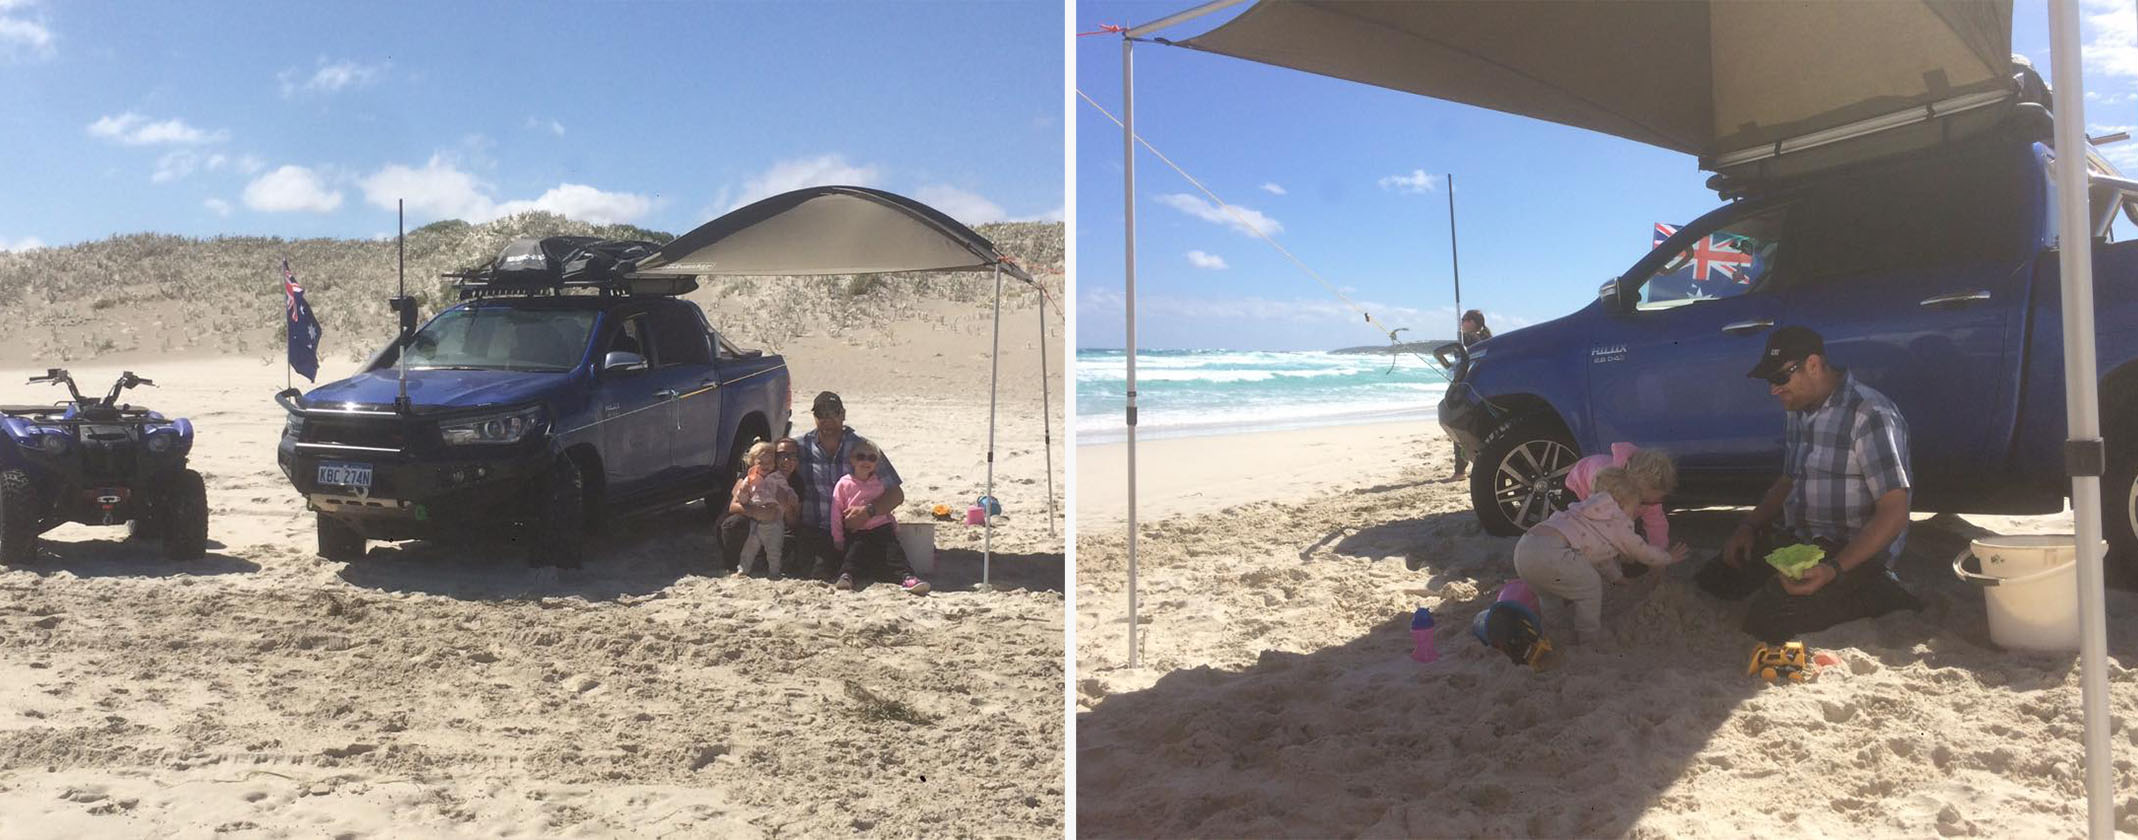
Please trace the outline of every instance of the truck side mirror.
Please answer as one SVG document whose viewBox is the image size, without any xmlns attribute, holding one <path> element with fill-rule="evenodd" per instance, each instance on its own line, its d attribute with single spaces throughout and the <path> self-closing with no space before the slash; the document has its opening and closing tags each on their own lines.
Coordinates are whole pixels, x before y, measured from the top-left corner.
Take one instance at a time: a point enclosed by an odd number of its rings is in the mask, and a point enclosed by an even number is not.
<svg viewBox="0 0 2138 840">
<path fill-rule="evenodd" d="M 1598 291 L 1598 298 L 1604 305 L 1607 310 L 1615 312 L 1623 309 L 1620 300 L 1620 278 L 1613 278 L 1602 283 Z"/>
<path fill-rule="evenodd" d="M 397 314 L 400 333 L 401 338 L 405 341 L 415 330 L 417 317 L 417 303 L 415 298 L 404 295 L 389 298 L 389 309 Z"/>
<path fill-rule="evenodd" d="M 624 351 L 611 351 L 604 356 L 603 371 L 632 371 L 643 370 L 648 367 L 647 360 L 641 354 Z"/>
</svg>

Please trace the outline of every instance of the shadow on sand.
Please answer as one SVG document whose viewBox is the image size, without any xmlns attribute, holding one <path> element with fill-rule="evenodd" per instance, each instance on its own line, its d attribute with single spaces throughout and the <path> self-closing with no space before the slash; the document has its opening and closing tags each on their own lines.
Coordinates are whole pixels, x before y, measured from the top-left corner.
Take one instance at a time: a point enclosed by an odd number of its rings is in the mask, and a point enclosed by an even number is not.
<svg viewBox="0 0 2138 840">
<path fill-rule="evenodd" d="M 160 541 L 120 539 L 68 541 L 38 540 L 33 560 L 15 567 L 42 576 L 64 571 L 80 577 L 150 577 L 205 576 L 252 573 L 262 568 L 256 563 L 220 552 L 226 545 L 210 538 L 206 543 L 207 553 L 202 558 L 188 561 L 171 561 L 164 557 Z"/>
<path fill-rule="evenodd" d="M 1532 672 L 1481 646 L 1468 633 L 1469 622 L 1509 576 L 1512 541 L 1470 541 L 1467 556 L 1436 555 L 1436 541 L 1456 536 L 1468 512 L 1386 524 L 1318 543 L 1385 557 L 1390 541 L 1413 545 L 1432 581 L 1469 578 L 1479 594 L 1437 605 L 1439 662 L 1413 663 L 1408 616 L 1393 616 L 1356 638 L 1301 654 L 1266 650 L 1244 671 L 1197 667 L 1168 672 L 1149 688 L 1103 697 L 1077 719 L 1077 822 L 1081 836 L 1624 836 L 1652 809 L 1757 816 L 1771 808 L 1691 801 L 1684 785 L 1713 773 L 1745 778 L 1815 771 L 1836 756 L 1817 739 L 1880 742 L 1884 698 L 1829 692 L 1812 701 L 1816 687 L 1765 685 L 1744 672 L 1754 640 L 1740 631 L 1744 607 L 1701 593 L 1690 579 L 1701 561 L 1714 555 L 1742 513 L 1694 510 L 1672 516 L 1672 537 L 1695 545 L 1694 560 L 1664 570 L 1655 593 L 1615 624 L 1621 648 L 1571 649 L 1551 671 Z M 1970 537 L 1918 523 L 1898 571 L 1928 606 L 1807 635 L 1813 650 L 1851 648 L 1834 679 L 1904 668 L 1910 681 L 1965 681 L 2022 692 L 2059 687 L 2074 667 L 2074 657 L 2007 653 L 1989 645 L 1982 591 L 1955 579 L 1948 564 Z M 1871 819 L 1907 791 L 1895 790 L 1818 805 Z M 2133 627 L 2111 628 L 2111 655 L 2127 660 L 2138 652 Z M 1716 744 L 1755 745 L 1760 757 L 1716 748 Z M 2127 593 L 2111 593 L 2111 611 L 2130 606 Z"/>
</svg>

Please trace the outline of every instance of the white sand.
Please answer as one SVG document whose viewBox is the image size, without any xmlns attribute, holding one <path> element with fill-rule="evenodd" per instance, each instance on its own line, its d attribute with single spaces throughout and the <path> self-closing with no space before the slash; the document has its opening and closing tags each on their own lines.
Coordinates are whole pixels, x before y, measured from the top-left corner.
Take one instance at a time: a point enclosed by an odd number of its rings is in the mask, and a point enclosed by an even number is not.
<svg viewBox="0 0 2138 840">
<path fill-rule="evenodd" d="M 638 522 L 596 542 L 587 569 L 545 579 L 502 545 L 376 544 L 362 563 L 331 563 L 313 556 L 313 522 L 273 462 L 284 417 L 268 396 L 283 386 L 282 366 L 253 359 L 125 359 L 126 366 L 162 384 L 129 397 L 198 424 L 194 464 L 209 480 L 210 557 L 167 565 L 153 546 L 123 543 L 124 529 L 62 525 L 27 567 L 0 570 L 0 837 L 737 837 L 845 834 L 1059 836 L 1063 825 L 1062 538 L 1048 535 L 1034 316 L 1024 309 L 1008 326 L 997 490 L 1009 514 L 995 533 L 997 592 L 978 592 L 980 530 L 946 524 L 938 534 L 937 594 L 919 599 L 885 585 L 845 594 L 811 582 L 699 576 L 714 547 L 711 523 L 694 507 Z M 854 427 L 883 444 L 907 480 L 909 521 L 935 502 L 962 504 L 979 495 L 985 463 L 987 313 L 949 305 L 858 346 L 804 338 L 787 346 L 801 417 L 816 389 L 841 389 Z M 11 358 L 0 372 L 0 403 L 50 399 L 47 389 L 19 384 L 34 362 Z M 107 386 L 117 364 L 72 363 L 85 388 Z M 352 365 L 336 357 L 321 379 L 344 375 Z"/>
<path fill-rule="evenodd" d="M 1125 536 L 1120 525 L 1081 520 L 1078 535 L 1078 831 L 1085 836 L 1629 836 L 2072 837 L 2084 834 L 2082 715 L 2075 657 L 2007 653 L 1990 645 L 1983 592 L 1955 580 L 1947 565 L 1973 534 L 2070 531 L 2070 516 L 1919 519 L 1900 569 L 1930 607 L 1814 633 L 1806 641 L 1842 661 L 1808 685 L 1769 687 L 1743 674 L 1753 640 L 1738 630 L 1743 606 L 1702 595 L 1690 580 L 1695 563 L 1670 568 L 1651 598 L 1616 620 L 1617 652 L 1572 651 L 1559 668 L 1542 674 L 1513 665 L 1470 638 L 1468 623 L 1511 574 L 1512 539 L 1481 534 L 1463 486 L 1442 481 L 1450 466 L 1446 441 L 1423 423 L 1402 438 L 1410 449 L 1319 447 L 1344 429 L 1150 443 L 1138 459 L 1193 470 L 1191 452 L 1252 451 L 1260 462 L 1290 470 L 1255 482 L 1271 501 L 1247 504 L 1242 491 L 1196 498 L 1184 475 L 1146 484 L 1146 507 L 1178 514 L 1145 518 L 1139 543 L 1143 668 L 1126 669 Z M 2120 830 L 2138 833 L 2138 782 L 2129 759 L 2138 743 L 2138 673 L 2122 666 L 2138 653 L 2133 594 L 2113 591 L 2108 602 Z M 1736 510 L 1674 513 L 1673 533 L 1712 553 L 1736 522 Z M 1410 660 L 1409 615 L 1419 605 L 1434 610 L 1441 661 L 1424 667 Z M 1294 480 L 1303 464 L 1352 480 L 1336 493 Z M 1079 500 L 1089 511 L 1097 476 L 1080 449 Z M 1356 430 L 1367 439 L 1391 439 L 1386 431 Z"/>
</svg>

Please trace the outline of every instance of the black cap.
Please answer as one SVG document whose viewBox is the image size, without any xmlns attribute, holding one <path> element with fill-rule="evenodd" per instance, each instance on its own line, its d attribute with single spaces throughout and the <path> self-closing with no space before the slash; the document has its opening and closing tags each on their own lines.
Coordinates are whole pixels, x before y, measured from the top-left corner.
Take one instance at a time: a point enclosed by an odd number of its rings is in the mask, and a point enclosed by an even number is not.
<svg viewBox="0 0 2138 840">
<path fill-rule="evenodd" d="M 1747 374 L 1747 378 L 1767 378 L 1791 362 L 1798 362 L 1814 354 L 1824 355 L 1823 338 L 1816 332 L 1807 327 L 1791 325 L 1779 328 L 1772 333 L 1758 362 Z"/>
<path fill-rule="evenodd" d="M 819 393 L 815 398 L 811 410 L 813 415 L 822 416 L 833 414 L 843 415 L 845 413 L 841 399 L 835 392 L 825 391 Z"/>
</svg>

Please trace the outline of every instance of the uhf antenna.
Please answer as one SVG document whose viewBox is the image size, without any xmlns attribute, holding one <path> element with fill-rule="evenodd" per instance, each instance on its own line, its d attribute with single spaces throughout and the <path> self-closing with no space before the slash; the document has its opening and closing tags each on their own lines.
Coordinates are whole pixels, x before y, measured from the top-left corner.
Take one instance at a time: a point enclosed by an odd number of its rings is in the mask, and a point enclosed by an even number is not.
<svg viewBox="0 0 2138 840">
<path fill-rule="evenodd" d="M 409 328 L 412 324 L 413 303 L 406 294 L 405 275 L 405 200 L 397 198 L 397 270 L 399 287 L 395 305 L 401 327 L 400 348 L 396 355 L 398 390 L 395 406 L 397 412 L 406 415 L 412 413 L 406 382 L 406 357 L 411 345 Z"/>
</svg>

